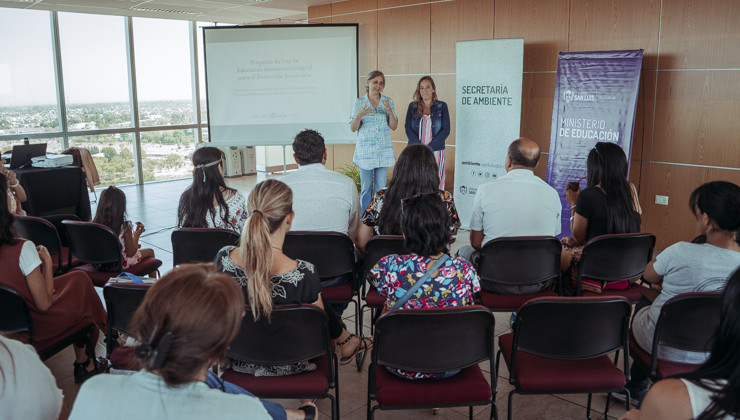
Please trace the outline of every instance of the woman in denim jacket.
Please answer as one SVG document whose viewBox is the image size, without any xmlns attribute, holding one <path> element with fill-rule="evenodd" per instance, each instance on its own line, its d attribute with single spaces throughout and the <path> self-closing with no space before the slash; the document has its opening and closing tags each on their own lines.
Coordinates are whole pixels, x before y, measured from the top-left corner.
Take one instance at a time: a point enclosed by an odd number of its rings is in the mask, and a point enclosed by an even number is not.
<svg viewBox="0 0 740 420">
<path fill-rule="evenodd" d="M 434 153 L 439 171 L 440 189 L 444 191 L 445 183 L 445 141 L 450 132 L 450 119 L 447 104 L 437 98 L 435 85 L 431 76 L 423 76 L 419 81 L 413 97 L 414 101 L 410 103 L 406 114 L 405 129 L 409 144 L 424 144 L 429 146 Z"/>
</svg>

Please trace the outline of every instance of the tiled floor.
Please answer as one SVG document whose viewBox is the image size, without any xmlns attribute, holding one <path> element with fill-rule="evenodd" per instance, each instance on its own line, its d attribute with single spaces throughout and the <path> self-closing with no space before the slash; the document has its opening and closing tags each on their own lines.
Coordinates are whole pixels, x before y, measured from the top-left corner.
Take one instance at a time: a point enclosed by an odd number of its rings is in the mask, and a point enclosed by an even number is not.
<svg viewBox="0 0 740 420">
<path fill-rule="evenodd" d="M 172 268 L 172 254 L 170 235 L 177 222 L 177 206 L 180 195 L 192 181 L 188 179 L 147 184 L 143 186 L 126 186 L 121 188 L 127 195 L 128 218 L 133 221 L 140 221 L 145 225 L 146 231 L 141 238 L 142 247 L 154 249 L 157 258 L 164 262 L 160 271 L 164 274 Z M 514 395 L 514 419 L 558 419 L 585 418 L 587 398 L 586 394 L 567 395 Z M 340 414 L 345 419 L 366 419 L 367 372 L 369 361 L 367 357 L 361 373 L 352 365 L 340 366 Z M 47 364 L 57 379 L 59 387 L 64 391 L 66 403 L 72 405 L 79 389 L 74 383 L 72 375 L 73 351 L 69 348 L 48 360 Z M 468 409 L 463 407 L 432 410 L 376 411 L 375 417 L 379 419 L 408 419 L 431 418 L 442 420 L 468 418 Z M 506 419 L 508 394 L 513 388 L 508 381 L 508 373 L 503 362 L 497 380 L 498 389 L 497 400 L 499 418 Z M 228 184 L 247 195 L 257 183 L 267 178 L 263 172 L 258 175 L 227 179 Z M 509 324 L 510 313 L 495 313 L 496 323 L 495 332 L 497 336 L 511 331 Z M 601 393 L 593 396 L 592 419 L 602 419 L 606 396 Z M 609 418 L 618 418 L 624 411 L 624 404 L 611 400 Z M 468 231 L 461 231 L 452 249 L 453 253 L 462 246 L 468 244 Z M 322 418 L 330 418 L 330 405 L 328 400 L 321 400 L 317 402 Z M 486 407 L 475 407 L 474 414 L 475 419 L 489 419 L 490 409 Z M 350 331 L 354 330 L 354 320 L 351 311 L 345 311 L 345 321 Z M 365 314 L 363 330 L 369 335 L 369 314 Z M 281 401 L 287 407 L 297 407 L 299 403 L 293 400 Z M 480 364 L 490 381 L 488 362 Z M 98 354 L 105 354 L 104 345 L 98 344 Z"/>
</svg>

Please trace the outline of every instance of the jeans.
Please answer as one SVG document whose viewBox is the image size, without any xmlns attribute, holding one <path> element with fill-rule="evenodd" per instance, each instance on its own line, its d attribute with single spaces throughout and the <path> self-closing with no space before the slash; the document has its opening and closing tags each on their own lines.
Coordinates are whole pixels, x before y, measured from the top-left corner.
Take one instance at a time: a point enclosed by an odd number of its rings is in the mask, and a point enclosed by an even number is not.
<svg viewBox="0 0 740 420">
<path fill-rule="evenodd" d="M 388 167 L 381 167 L 368 170 L 360 168 L 361 188 L 360 199 L 361 211 L 364 212 L 377 191 L 386 187 L 387 175 Z M 375 181 L 373 184 L 373 178 Z"/>
<path fill-rule="evenodd" d="M 229 382 L 224 381 L 211 371 L 209 370 L 206 377 L 206 383 L 210 388 L 220 390 L 229 394 L 242 394 L 251 396 L 257 398 L 254 395 L 240 387 Z M 274 420 L 287 420 L 287 415 L 285 409 L 282 405 L 264 400 L 259 399 L 270 416 Z"/>
</svg>

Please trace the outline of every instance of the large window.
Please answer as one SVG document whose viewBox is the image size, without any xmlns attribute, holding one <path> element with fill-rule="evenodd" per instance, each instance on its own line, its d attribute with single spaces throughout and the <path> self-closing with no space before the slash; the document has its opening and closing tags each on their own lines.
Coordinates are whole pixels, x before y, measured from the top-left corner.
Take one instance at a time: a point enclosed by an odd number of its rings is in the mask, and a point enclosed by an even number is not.
<svg viewBox="0 0 740 420">
<path fill-rule="evenodd" d="M 192 32 L 197 30 L 194 22 L 16 9 L 0 7 L 0 139 L 0 151 L 7 151 L 28 137 L 32 143 L 48 143 L 48 152 L 59 152 L 69 147 L 87 148 L 93 153 L 102 185 L 121 184 L 190 177 L 192 169 L 190 159 L 200 132 L 207 141 L 205 123 L 205 85 L 197 92 L 193 92 L 194 76 L 203 81 L 202 53 L 198 54 L 201 65 L 199 74 L 194 74 L 192 62 Z M 203 113 L 204 122 L 198 125 L 196 112 Z M 55 41 L 54 32 L 60 35 Z M 142 150 L 137 157 L 135 150 Z"/>
<path fill-rule="evenodd" d="M 133 18 L 137 90 L 138 92 L 140 126 L 180 125 L 193 123 L 192 78 L 190 61 L 190 23 L 185 21 Z"/>
<path fill-rule="evenodd" d="M 59 110 L 57 103 L 50 16 L 49 12 L 2 8 L 0 12 L 0 64 L 0 135 L 8 135 L 60 131 Z"/>
<path fill-rule="evenodd" d="M 67 107 L 67 121 L 70 131 L 124 128 L 131 126 L 126 48 L 125 18 L 121 17 L 68 13 L 59 13 L 59 28 L 62 58 L 65 96 Z"/>
</svg>

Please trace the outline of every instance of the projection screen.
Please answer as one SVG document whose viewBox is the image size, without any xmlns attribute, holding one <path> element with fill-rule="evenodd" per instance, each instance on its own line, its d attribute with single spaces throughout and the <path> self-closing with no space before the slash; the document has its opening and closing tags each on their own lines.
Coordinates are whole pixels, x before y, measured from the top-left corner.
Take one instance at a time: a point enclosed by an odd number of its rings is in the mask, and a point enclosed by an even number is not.
<svg viewBox="0 0 740 420">
<path fill-rule="evenodd" d="M 306 128 L 315 129 L 322 134 L 328 144 L 354 144 L 357 137 L 349 130 L 349 117 L 354 100 L 358 97 L 357 44 L 358 24 L 306 25 L 205 27 L 203 32 L 208 118 L 208 132 L 211 142 L 224 145 L 291 145 L 294 135 Z"/>
</svg>

